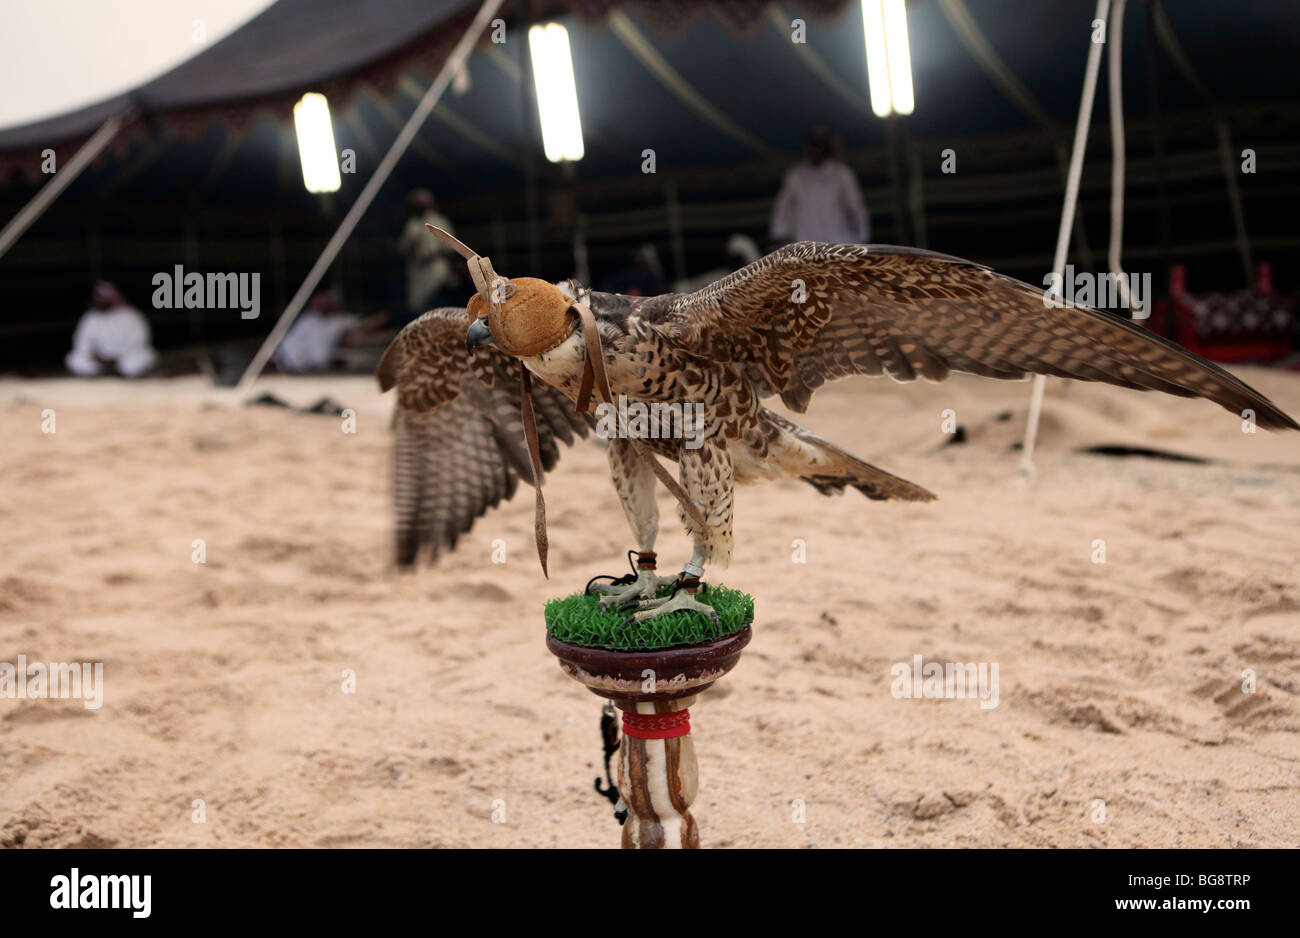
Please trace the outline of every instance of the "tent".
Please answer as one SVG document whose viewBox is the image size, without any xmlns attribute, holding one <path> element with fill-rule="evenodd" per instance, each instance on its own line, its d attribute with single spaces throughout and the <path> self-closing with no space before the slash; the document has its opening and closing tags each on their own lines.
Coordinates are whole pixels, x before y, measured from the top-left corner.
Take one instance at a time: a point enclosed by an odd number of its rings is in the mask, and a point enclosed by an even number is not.
<svg viewBox="0 0 1300 938">
<path fill-rule="evenodd" d="M 466 241 L 492 254 L 500 269 L 558 277 L 573 273 L 575 236 L 585 239 L 594 277 L 617 264 L 640 242 L 658 243 L 672 275 L 710 267 L 732 230 L 763 236 L 772 195 L 810 124 L 835 127 L 866 190 L 878 240 L 908 241 L 971 257 L 1037 282 L 1049 265 L 1093 7 L 1091 0 L 917 0 L 907 6 L 918 108 L 910 117 L 884 122 L 869 111 L 859 5 L 847 2 L 538 0 L 503 5 L 508 42 L 479 41 L 467 63 L 468 88 L 444 94 L 328 274 L 359 305 L 392 304 L 402 273 L 392 245 L 408 188 L 433 188 Z M 125 122 L 108 146 L 0 261 L 1 322 L 9 362 L 58 354 L 95 276 L 115 278 L 142 306 L 160 257 L 196 269 L 261 271 L 267 310 L 282 309 L 480 6 L 454 0 L 281 0 L 240 29 L 166 75 L 111 101 L 0 134 L 0 220 L 16 214 L 41 184 L 39 152 L 52 147 L 63 162 L 113 114 Z M 1287 0 L 1251 0 L 1230 6 L 1133 1 L 1124 43 L 1125 106 L 1129 127 L 1127 263 L 1160 272 L 1171 258 L 1191 262 L 1196 284 L 1240 285 L 1257 253 L 1293 269 L 1300 243 L 1293 230 L 1300 154 Z M 546 17 L 569 25 L 588 154 L 577 166 L 552 166 L 539 155 L 523 27 Z M 330 198 L 311 196 L 301 187 L 290 114 L 304 91 L 320 91 L 332 100 L 338 145 L 356 152 L 358 171 Z M 1109 184 L 1104 108 L 1098 108 L 1072 256 L 1092 269 L 1102 269 Z M 156 316 L 160 342 L 266 334 L 270 322 L 176 313 Z M 1260 173 L 1235 177 L 1245 210 L 1235 214 L 1226 180 L 1244 146 L 1256 151 Z M 641 172 L 644 150 L 655 150 L 656 173 Z M 806 20 L 805 43 L 792 41 L 794 19 Z M 942 171 L 942 151 L 955 153 L 956 173 Z"/>
</svg>

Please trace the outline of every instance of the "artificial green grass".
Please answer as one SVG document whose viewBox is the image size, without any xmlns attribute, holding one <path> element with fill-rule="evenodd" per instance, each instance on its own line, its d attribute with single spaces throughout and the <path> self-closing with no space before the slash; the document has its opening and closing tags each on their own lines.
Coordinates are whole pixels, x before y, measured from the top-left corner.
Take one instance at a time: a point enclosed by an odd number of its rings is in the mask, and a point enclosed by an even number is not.
<svg viewBox="0 0 1300 938">
<path fill-rule="evenodd" d="M 598 596 L 578 593 L 548 602 L 544 610 L 547 632 L 558 640 L 577 645 L 629 651 L 640 651 L 707 642 L 741 630 L 753 621 L 754 599 L 747 594 L 721 586 L 709 586 L 700 590 L 696 598 L 719 613 L 720 626 L 697 612 L 676 612 L 644 622 L 620 627 L 631 612 L 618 610 L 600 611 Z M 665 586 L 660 595 L 666 595 L 670 590 Z"/>
</svg>

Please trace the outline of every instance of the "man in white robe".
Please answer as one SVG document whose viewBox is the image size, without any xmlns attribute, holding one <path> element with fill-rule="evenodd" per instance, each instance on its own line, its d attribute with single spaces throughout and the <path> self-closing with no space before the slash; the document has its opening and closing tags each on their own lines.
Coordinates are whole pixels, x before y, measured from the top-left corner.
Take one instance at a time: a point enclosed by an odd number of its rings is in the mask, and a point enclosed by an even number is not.
<svg viewBox="0 0 1300 938">
<path fill-rule="evenodd" d="M 867 243 L 870 238 L 870 219 L 856 177 L 851 168 L 836 156 L 837 147 L 833 136 L 823 128 L 811 132 L 805 142 L 806 160 L 789 169 L 775 204 L 770 229 L 771 237 L 777 241 L 817 241 L 831 243 Z"/>
<path fill-rule="evenodd" d="M 399 250 L 406 259 L 407 291 L 407 304 L 410 317 L 417 317 L 430 308 L 434 300 L 452 280 L 453 272 L 451 261 L 454 256 L 450 249 L 428 231 L 426 225 L 432 225 L 454 234 L 450 220 L 436 209 L 436 199 L 428 189 L 416 189 L 409 196 L 411 212 L 399 241 Z"/>
<path fill-rule="evenodd" d="M 137 309 L 129 305 L 113 284 L 101 281 L 95 285 L 92 295 L 92 306 L 82 316 L 74 333 L 72 348 L 64 360 L 69 371 L 81 376 L 101 375 L 109 368 L 126 377 L 138 377 L 149 371 L 157 361 L 157 354 L 151 345 L 151 333 L 148 321 Z"/>
<path fill-rule="evenodd" d="M 335 350 L 346 334 L 355 329 L 362 323 L 359 316 L 335 314 L 336 304 L 333 293 L 322 291 L 314 295 L 307 307 L 297 318 L 275 351 L 273 360 L 282 372 L 309 372 L 326 370 L 332 362 Z"/>
</svg>

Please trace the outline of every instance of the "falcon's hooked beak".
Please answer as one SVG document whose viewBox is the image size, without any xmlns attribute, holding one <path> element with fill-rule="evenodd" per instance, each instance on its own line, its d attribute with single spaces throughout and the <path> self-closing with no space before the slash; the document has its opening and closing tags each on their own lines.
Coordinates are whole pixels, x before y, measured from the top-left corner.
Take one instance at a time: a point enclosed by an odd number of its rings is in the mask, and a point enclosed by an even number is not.
<svg viewBox="0 0 1300 938">
<path fill-rule="evenodd" d="M 479 347 L 491 344 L 493 339 L 489 326 L 487 316 L 483 316 L 476 319 L 471 323 L 466 336 L 466 347 L 468 352 L 472 354 Z"/>
</svg>

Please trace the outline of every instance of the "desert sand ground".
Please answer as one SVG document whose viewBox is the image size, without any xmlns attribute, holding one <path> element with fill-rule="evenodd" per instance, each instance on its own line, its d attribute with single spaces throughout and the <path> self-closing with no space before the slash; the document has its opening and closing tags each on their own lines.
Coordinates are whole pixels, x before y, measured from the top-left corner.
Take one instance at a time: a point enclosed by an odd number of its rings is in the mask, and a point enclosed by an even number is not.
<svg viewBox="0 0 1300 938">
<path fill-rule="evenodd" d="M 1242 433 L 1241 420 L 1208 404 L 1053 380 L 1032 485 L 1015 478 L 1029 385 L 958 378 L 937 386 L 858 380 L 822 390 L 801 422 L 854 452 L 937 492 L 935 504 L 875 504 L 853 493 L 831 500 L 796 482 L 740 490 L 734 561 L 708 578 L 754 593 L 758 607 L 754 639 L 737 668 L 693 708 L 702 787 L 695 808 L 706 847 L 1300 846 L 1300 434 Z M 543 580 L 532 549 L 530 490 L 487 516 L 439 566 L 403 576 L 389 566 L 389 402 L 367 378 L 275 380 L 264 386 L 299 406 L 327 393 L 358 412 L 354 435 L 337 418 L 242 406 L 198 381 L 0 381 L 0 660 L 104 662 L 104 706 L 92 712 L 77 701 L 0 699 L 0 843 L 6 846 L 615 846 L 619 838 L 609 805 L 591 790 L 599 765 L 599 700 L 564 676 L 543 645 L 542 604 L 602 572 L 622 573 L 630 540 L 597 443 L 570 449 L 546 483 L 551 522 L 551 581 Z M 891 664 L 924 659 L 999 664 L 1000 704 L 891 697 Z M 1081 455 L 1079 447 L 1109 443 L 1150 446 L 1222 460 L 1208 465 Z M 1245 369 L 1242 376 L 1300 415 L 1300 375 Z M 672 572 L 689 551 L 668 495 L 661 492 L 661 565 Z M 953 408 L 968 442 L 944 447 L 943 409 Z M 506 564 L 491 562 L 495 539 L 506 542 Z M 1243 670 L 1257 673 L 1257 692 L 1243 693 Z M 44 410 L 55 411 L 56 433 L 41 433 Z M 196 538 L 206 542 L 206 564 L 192 562 Z M 356 672 L 356 693 L 344 693 L 344 671 Z"/>
</svg>

